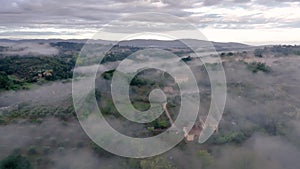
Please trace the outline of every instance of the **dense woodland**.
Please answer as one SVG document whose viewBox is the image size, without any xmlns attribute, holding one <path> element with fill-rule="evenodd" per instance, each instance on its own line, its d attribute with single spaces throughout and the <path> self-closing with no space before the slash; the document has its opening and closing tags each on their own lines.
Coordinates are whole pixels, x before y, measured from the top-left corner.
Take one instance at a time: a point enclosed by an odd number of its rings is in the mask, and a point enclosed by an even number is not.
<svg viewBox="0 0 300 169">
<path fill-rule="evenodd" d="M 75 64 L 75 59 L 72 57 L 59 58 L 57 57 L 47 57 L 41 56 L 43 57 L 31 56 L 12 56 L 10 57 L 1 58 L 0 63 L 0 88 L 8 90 L 13 89 L 22 89 L 26 88 L 30 84 L 39 82 L 60 80 L 70 78 L 72 77 L 72 70 Z"/>
</svg>

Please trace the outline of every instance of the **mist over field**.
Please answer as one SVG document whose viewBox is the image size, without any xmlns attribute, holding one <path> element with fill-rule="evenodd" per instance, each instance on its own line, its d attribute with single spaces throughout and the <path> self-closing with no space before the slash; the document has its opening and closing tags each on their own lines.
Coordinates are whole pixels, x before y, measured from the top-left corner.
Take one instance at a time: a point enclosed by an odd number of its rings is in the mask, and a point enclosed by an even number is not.
<svg viewBox="0 0 300 169">
<path fill-rule="evenodd" d="M 20 43 L 12 42 L 14 43 L 8 42 L 0 42 L 0 46 L 3 48 L 0 53 L 1 56 L 6 56 L 6 55 L 10 56 L 14 55 L 27 56 L 25 55 L 40 56 L 38 55 L 46 56 L 50 56 L 57 55 L 59 51 L 58 50 L 58 49 L 51 46 L 47 43 L 33 43 L 29 42 L 25 43 Z"/>
<path fill-rule="evenodd" d="M 33 73 L 29 76 L 17 72 L 9 72 L 11 58 L 19 62 L 23 71 L 32 70 L 22 68 L 23 61 L 28 66 L 28 59 L 37 62 L 36 57 L 30 57 L 20 54 L 16 56 L 6 56 L 1 66 L 1 71 L 6 71 L 2 76 L 7 76 L 11 83 L 3 83 L 7 86 L 2 89 L 0 95 L 0 136 L 0 155 L 2 166 L 6 163 L 6 158 L 12 158 L 17 163 L 23 164 L 17 160 L 19 156 L 26 159 L 33 168 L 75 168 L 126 168 L 130 169 L 163 168 L 205 168 L 214 169 L 227 168 L 246 169 L 267 168 L 290 169 L 299 168 L 300 143 L 298 139 L 300 135 L 300 110 L 298 106 L 300 102 L 299 75 L 299 56 L 293 52 L 287 55 L 270 51 L 272 48 L 257 49 L 250 48 L 249 50 L 235 51 L 224 51 L 219 53 L 221 57 L 226 76 L 227 94 L 225 109 L 217 131 L 204 144 L 200 144 L 195 140 L 191 142 L 183 141 L 169 151 L 155 157 L 138 159 L 125 158 L 112 154 L 95 144 L 84 131 L 78 120 L 81 116 L 76 115 L 72 101 L 72 80 L 63 74 L 54 72 L 64 69 L 55 69 L 51 63 L 68 61 L 71 65 L 73 56 L 63 60 L 55 60 L 60 56 L 36 56 L 55 61 L 42 65 Z M 85 77 L 93 76 L 93 72 L 97 71 L 95 83 L 96 88 L 94 92 L 100 109 L 108 123 L 116 130 L 125 135 L 142 138 L 156 135 L 163 132 L 172 125 L 164 114 L 151 123 L 143 124 L 135 123 L 121 116 L 114 106 L 110 94 L 112 77 L 121 62 L 122 58 L 111 59 L 110 55 L 104 62 L 98 65 L 96 60 L 88 65 L 79 65 L 74 69 L 77 74 L 73 82 L 84 88 L 88 85 Z M 172 91 L 167 93 L 168 105 L 172 117 L 177 117 L 179 102 L 177 95 L 178 88 L 173 86 L 174 80 L 162 72 L 151 69 L 142 71 L 131 83 L 130 94 L 133 105 L 139 110 L 145 110 L 149 108 L 148 95 L 150 91 L 158 87 L 162 89 L 166 86 L 172 86 Z M 195 58 L 189 58 L 190 53 L 183 53 L 182 57 L 185 63 L 190 66 L 195 75 L 199 88 L 201 99 L 200 118 L 206 118 L 211 102 L 211 87 L 205 67 L 214 67 L 214 56 L 202 56 L 213 58 L 205 66 Z M 261 50 L 262 57 L 257 57 L 257 50 Z M 133 69 L 135 65 L 129 66 Z"/>
</svg>

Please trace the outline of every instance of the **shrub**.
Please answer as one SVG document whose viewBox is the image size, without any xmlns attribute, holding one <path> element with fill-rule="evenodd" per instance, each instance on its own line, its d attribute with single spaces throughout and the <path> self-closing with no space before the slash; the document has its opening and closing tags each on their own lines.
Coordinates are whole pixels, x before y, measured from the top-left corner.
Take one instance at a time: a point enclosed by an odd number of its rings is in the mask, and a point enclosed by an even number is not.
<svg viewBox="0 0 300 169">
<path fill-rule="evenodd" d="M 256 49 L 254 52 L 255 57 L 257 57 L 262 58 L 263 56 L 263 49 Z"/>
<path fill-rule="evenodd" d="M 263 72 L 267 73 L 270 72 L 270 67 L 265 64 L 266 63 L 257 62 L 253 62 L 249 64 L 248 65 L 248 69 L 252 71 L 254 73 L 256 73 L 260 71 Z"/>
<path fill-rule="evenodd" d="M 197 156 L 201 158 L 201 163 L 202 163 L 201 165 L 203 169 L 204 169 L 210 166 L 214 163 L 214 161 L 213 157 L 209 154 L 207 150 L 200 150 L 197 154 Z"/>
<path fill-rule="evenodd" d="M 166 159 L 163 157 L 154 157 L 156 158 L 152 158 L 141 160 L 140 164 L 141 168 L 142 169 L 176 169 L 176 167 Z"/>
<path fill-rule="evenodd" d="M 214 144 L 224 144 L 233 142 L 234 143 L 239 144 L 245 141 L 248 137 L 247 135 L 246 135 L 242 132 L 237 131 L 233 131 L 225 134 L 220 134 L 216 136 L 214 136 L 209 140 Z"/>
<path fill-rule="evenodd" d="M 20 155 L 11 155 L 3 159 L 0 163 L 0 169 L 31 169 L 33 168 L 29 160 L 26 158 Z"/>
<path fill-rule="evenodd" d="M 36 146 L 30 146 L 28 150 L 28 155 L 36 155 L 37 154 L 37 150 Z"/>
</svg>

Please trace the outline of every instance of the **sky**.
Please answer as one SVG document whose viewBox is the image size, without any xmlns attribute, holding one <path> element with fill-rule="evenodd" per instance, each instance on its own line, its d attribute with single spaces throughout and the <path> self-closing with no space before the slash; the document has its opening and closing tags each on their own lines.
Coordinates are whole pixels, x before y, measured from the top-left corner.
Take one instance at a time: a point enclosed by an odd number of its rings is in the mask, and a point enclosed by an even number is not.
<svg viewBox="0 0 300 169">
<path fill-rule="evenodd" d="M 178 17 L 192 23 L 205 36 L 207 40 L 222 42 L 239 42 L 251 44 L 300 44 L 300 0 L 84 0 L 0 0 L 0 38 L 13 39 L 49 39 L 53 38 L 70 39 L 87 39 L 92 38 L 95 33 L 100 31 L 103 27 L 112 23 L 123 29 L 135 29 L 128 26 L 129 23 L 146 22 L 153 25 L 162 24 L 172 25 L 167 19 L 164 23 L 160 17 L 158 24 L 155 18 L 149 19 L 142 15 L 139 17 L 127 17 L 142 12 L 155 12 L 164 13 Z M 185 30 L 184 23 L 177 23 L 177 25 L 163 32 L 167 34 L 170 31 L 177 32 L 184 32 L 187 38 L 193 38 L 194 31 Z M 114 32 L 108 31 L 106 35 L 100 38 L 107 40 L 119 40 L 119 36 Z M 143 32 L 143 27 L 139 27 L 139 31 Z M 119 34 L 130 34 L 130 31 Z M 128 19 L 119 19 L 124 17 Z"/>
</svg>

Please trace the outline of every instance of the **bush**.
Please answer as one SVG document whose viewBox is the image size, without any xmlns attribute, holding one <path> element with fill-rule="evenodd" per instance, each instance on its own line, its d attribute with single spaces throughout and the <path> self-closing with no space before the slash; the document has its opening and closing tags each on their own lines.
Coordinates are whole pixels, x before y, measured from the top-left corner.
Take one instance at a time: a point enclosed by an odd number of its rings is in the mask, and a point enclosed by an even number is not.
<svg viewBox="0 0 300 169">
<path fill-rule="evenodd" d="M 192 61 L 192 57 L 190 56 L 180 59 L 185 62 Z"/>
<path fill-rule="evenodd" d="M 26 158 L 20 155 L 11 155 L 3 159 L 0 163 L 0 169 L 31 169 L 33 168 L 29 160 Z"/>
<path fill-rule="evenodd" d="M 8 90 L 12 88 L 13 86 L 13 84 L 11 80 L 10 80 L 5 72 L 0 72 L 0 88 Z"/>
<path fill-rule="evenodd" d="M 220 134 L 216 136 L 213 136 L 210 140 L 211 143 L 216 144 L 224 144 L 234 142 L 232 143 L 240 144 L 245 141 L 248 137 L 247 135 L 242 132 L 236 131 L 232 131 L 234 132 L 230 132 L 225 134 Z"/>
<path fill-rule="evenodd" d="M 166 159 L 163 157 L 156 157 L 152 158 L 141 160 L 140 164 L 141 168 L 142 169 L 176 169 L 176 167 Z"/>
<path fill-rule="evenodd" d="M 233 52 L 230 52 L 226 55 L 231 56 L 235 55 L 234 54 Z"/>
<path fill-rule="evenodd" d="M 113 75 L 115 71 L 115 68 L 114 70 L 110 70 L 105 72 L 101 75 L 104 79 L 108 80 L 112 80 Z"/>
<path fill-rule="evenodd" d="M 28 150 L 28 155 L 36 155 L 37 154 L 37 150 L 36 146 L 30 146 Z"/>
<path fill-rule="evenodd" d="M 266 63 L 257 62 L 253 62 L 249 64 L 248 65 L 248 69 L 252 71 L 254 73 L 256 73 L 260 71 L 263 72 L 267 73 L 270 72 L 270 67 L 265 64 Z"/>
<path fill-rule="evenodd" d="M 210 166 L 214 163 L 214 161 L 213 157 L 209 154 L 207 150 L 200 150 L 197 154 L 197 156 L 201 158 L 201 165 L 203 169 L 204 169 Z"/>
<path fill-rule="evenodd" d="M 134 77 L 131 82 L 130 85 L 135 86 L 144 86 L 148 84 L 148 81 L 147 80 L 142 78 Z"/>
<path fill-rule="evenodd" d="M 94 152 L 101 157 L 105 158 L 109 158 L 113 156 L 111 153 L 98 146 L 96 143 L 92 142 L 90 145 Z"/>
<path fill-rule="evenodd" d="M 256 49 L 254 52 L 255 57 L 257 57 L 262 58 L 263 56 L 263 49 Z"/>
</svg>

